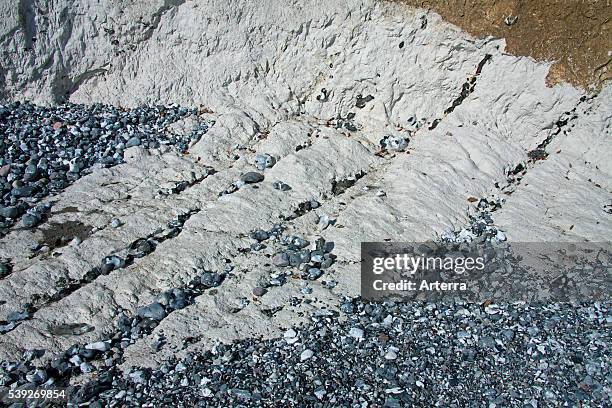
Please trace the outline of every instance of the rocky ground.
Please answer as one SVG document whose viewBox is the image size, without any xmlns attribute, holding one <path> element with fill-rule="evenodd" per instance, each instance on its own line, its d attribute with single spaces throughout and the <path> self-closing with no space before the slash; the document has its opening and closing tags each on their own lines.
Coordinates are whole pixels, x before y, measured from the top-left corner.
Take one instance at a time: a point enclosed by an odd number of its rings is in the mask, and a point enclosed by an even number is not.
<svg viewBox="0 0 612 408">
<path fill-rule="evenodd" d="M 84 399 L 100 391 L 99 406 L 167 404 L 210 406 L 371 406 L 397 407 L 406 406 L 574 406 L 578 405 L 603 406 L 609 398 L 609 357 L 610 333 L 600 329 L 609 323 L 609 309 L 601 304 L 581 305 L 512 305 L 482 308 L 477 305 L 456 304 L 449 306 L 430 304 L 364 304 L 357 300 L 342 303 L 342 323 L 337 314 L 326 310 L 316 314 L 304 328 L 287 329 L 281 338 L 270 340 L 249 339 L 227 345 L 219 344 L 208 351 L 190 356 L 183 360 L 164 363 L 158 370 L 133 369 L 125 378 L 118 379 L 108 375 L 94 385 L 80 389 L 78 396 Z"/>
<path fill-rule="evenodd" d="M 103 8 L 95 2 L 40 4 L 24 0 L 17 11 L 3 3 L 2 50 L 21 56 L 7 60 L 0 107 L 0 234 L 0 383 L 1 389 L 69 385 L 72 404 L 103 406 L 179 405 L 186 406 L 604 406 L 610 398 L 610 318 L 609 301 L 542 304 L 501 303 L 488 300 L 469 304 L 369 303 L 359 297 L 360 241 L 479 241 L 494 245 L 518 242 L 607 242 L 612 228 L 610 139 L 612 87 L 589 92 L 565 84 L 546 86 L 550 63 L 507 54 L 503 39 L 475 39 L 430 11 L 393 3 L 362 1 L 321 5 L 315 0 L 304 3 L 124 2 Z"/>
<path fill-rule="evenodd" d="M 1 231 L 4 236 L 20 218 L 24 228 L 32 228 L 39 224 L 50 209 L 47 205 L 34 206 L 51 193 L 59 193 L 72 182 L 92 171 L 92 167 L 107 168 L 123 162 L 123 150 L 136 146 L 151 148 L 175 145 L 180 152 L 186 151 L 189 144 L 198 140 L 207 128 L 205 124 L 197 128 L 189 135 L 175 135 L 164 133 L 166 126 L 194 112 L 177 106 L 144 108 L 131 110 L 118 110 L 112 106 L 94 105 L 87 106 L 65 105 L 52 108 L 46 108 L 27 103 L 17 103 L 0 106 L 0 132 L 5 136 L 0 143 L 2 187 L 3 202 L 0 214 L 5 219 Z"/>
</svg>

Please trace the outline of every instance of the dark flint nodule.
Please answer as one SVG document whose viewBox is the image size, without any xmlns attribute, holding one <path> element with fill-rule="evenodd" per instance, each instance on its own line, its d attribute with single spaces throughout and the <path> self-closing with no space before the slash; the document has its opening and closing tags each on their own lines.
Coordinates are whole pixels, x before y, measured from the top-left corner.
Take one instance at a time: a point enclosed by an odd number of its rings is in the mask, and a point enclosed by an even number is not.
<svg viewBox="0 0 612 408">
<path fill-rule="evenodd" d="M 154 320 L 162 320 L 166 315 L 164 307 L 160 303 L 156 302 L 149 305 L 142 307 L 137 310 L 137 315 L 143 318 L 148 318 Z"/>
<path fill-rule="evenodd" d="M 277 181 L 273 182 L 273 188 L 277 190 L 283 191 L 287 191 L 291 190 L 291 187 L 287 184 L 281 181 Z"/>
<path fill-rule="evenodd" d="M 255 172 L 247 172 L 240 177 L 240 180 L 247 184 L 251 184 L 258 183 L 264 180 L 264 176 L 262 174 Z"/>
<path fill-rule="evenodd" d="M 215 272 L 212 272 L 206 271 L 200 275 L 200 283 L 206 287 L 211 288 L 218 286 L 219 286 L 222 281 L 222 276 Z"/>
</svg>

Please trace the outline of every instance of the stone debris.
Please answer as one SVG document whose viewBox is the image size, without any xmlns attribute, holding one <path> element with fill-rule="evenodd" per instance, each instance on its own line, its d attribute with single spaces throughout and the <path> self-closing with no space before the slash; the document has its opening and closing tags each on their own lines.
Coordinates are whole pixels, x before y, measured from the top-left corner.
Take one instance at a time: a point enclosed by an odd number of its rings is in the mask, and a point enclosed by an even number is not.
<svg viewBox="0 0 612 408">
<path fill-rule="evenodd" d="M 138 316 L 144 318 L 148 318 L 154 320 L 162 320 L 166 315 L 165 309 L 161 304 L 156 302 L 138 309 L 137 312 Z"/>
<path fill-rule="evenodd" d="M 291 190 L 291 187 L 287 184 L 281 181 L 277 181 L 273 182 L 273 188 L 277 190 L 283 191 L 287 191 Z"/>
<path fill-rule="evenodd" d="M 0 142 L 0 217 L 0 234 L 4 234 L 28 208 L 51 194 L 56 194 L 78 179 L 90 173 L 96 167 L 111 167 L 123 162 L 125 150 L 137 146 L 154 149 L 173 144 L 180 151 L 186 151 L 190 143 L 198 140 L 207 131 L 207 126 L 199 126 L 189 135 L 175 136 L 162 131 L 168 125 L 185 117 L 196 114 L 196 110 L 173 105 L 165 106 L 145 106 L 129 110 L 123 110 L 103 104 L 84 105 L 68 104 L 51 107 L 45 107 L 26 102 L 0 103 L 0 132 L 3 136 Z M 36 227 L 42 220 L 40 212 L 35 209 L 23 217 L 22 224 L 27 228 Z"/>
<path fill-rule="evenodd" d="M 443 305 L 419 303 L 364 303 L 357 299 L 346 299 L 344 304 L 352 305 L 350 312 L 312 317 L 310 323 L 300 329 L 290 328 L 282 334 L 283 341 L 248 339 L 229 344 L 217 344 L 209 350 L 189 355 L 184 360 L 164 362 L 157 370 L 133 368 L 124 375 L 109 367 L 98 369 L 98 376 L 87 384 L 72 388 L 71 399 L 73 403 L 96 403 L 104 406 L 179 403 L 187 398 L 191 401 L 205 401 L 209 405 L 234 405 L 249 400 L 258 405 L 288 404 L 292 406 L 320 401 L 341 406 L 367 405 L 372 406 L 439 404 L 461 406 L 469 403 L 507 405 L 543 399 L 554 404 L 585 404 L 603 406 L 608 399 L 607 385 L 609 345 L 600 325 L 610 312 L 603 304 L 558 305 L 495 305 L 501 312 L 494 317 L 485 314 L 479 305 L 462 303 Z M 72 350 L 70 361 L 50 363 L 49 368 L 30 368 L 29 363 L 6 365 L 1 368 L 6 374 L 22 377 L 23 384 L 40 384 L 60 370 L 72 370 L 83 373 L 90 371 L 98 357 L 112 352 L 105 341 Z M 456 327 L 469 327 L 476 342 L 456 334 Z M 469 384 L 471 392 L 444 393 L 449 387 L 460 389 Z M 502 364 L 508 371 L 505 376 L 489 375 L 499 369 Z M 580 343 L 587 337 L 591 347 L 583 348 Z M 309 346 L 296 347 L 294 339 Z M 357 325 L 367 327 L 368 337 Z M 539 382 L 531 381 L 534 376 L 540 378 Z M 248 374 L 254 369 L 258 375 Z M 482 360 L 483 353 L 490 357 Z"/>
<path fill-rule="evenodd" d="M 264 176 L 262 174 L 255 172 L 247 172 L 240 177 L 240 181 L 247 184 L 251 184 L 258 183 L 264 180 Z"/>
<path fill-rule="evenodd" d="M 396 135 L 385 135 L 380 141 L 380 145 L 383 149 L 391 151 L 400 152 L 404 151 L 407 149 L 409 141 L 408 138 Z"/>
<path fill-rule="evenodd" d="M 255 164 L 258 170 L 262 171 L 268 168 L 269 168 L 273 167 L 276 163 L 276 158 L 268 154 L 257 154 L 255 160 Z"/>
</svg>

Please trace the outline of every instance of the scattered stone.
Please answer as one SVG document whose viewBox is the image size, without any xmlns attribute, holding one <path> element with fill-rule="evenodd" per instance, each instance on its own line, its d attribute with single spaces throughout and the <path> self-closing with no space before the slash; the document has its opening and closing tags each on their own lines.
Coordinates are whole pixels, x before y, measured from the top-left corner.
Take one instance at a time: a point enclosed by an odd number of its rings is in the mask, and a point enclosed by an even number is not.
<svg viewBox="0 0 612 408">
<path fill-rule="evenodd" d="M 14 328 L 18 326 L 18 323 L 12 322 L 5 324 L 0 324 L 0 334 L 4 334 L 9 332 L 13 330 Z"/>
<path fill-rule="evenodd" d="M 24 172 L 24 176 L 23 178 L 24 182 L 32 182 L 37 180 L 39 176 L 39 171 L 37 167 L 37 166 L 31 164 L 26 167 Z"/>
<path fill-rule="evenodd" d="M 387 360 L 396 360 L 397 358 L 397 351 L 400 350 L 394 347 L 390 347 L 385 354 L 384 358 Z"/>
<path fill-rule="evenodd" d="M 96 328 L 88 324 L 84 323 L 69 323 L 67 324 L 50 325 L 48 329 L 49 333 L 60 336 L 67 335 L 81 335 L 92 331 Z"/>
<path fill-rule="evenodd" d="M 0 177 L 6 177 L 10 172 L 11 168 L 10 164 L 8 164 L 1 167 L 0 168 Z"/>
<path fill-rule="evenodd" d="M 349 330 L 349 336 L 360 340 L 364 338 L 364 332 L 362 329 L 355 327 L 354 327 Z"/>
<path fill-rule="evenodd" d="M 110 350 L 111 346 L 111 345 L 110 341 L 101 341 L 97 342 L 91 343 L 85 345 L 85 349 L 90 350 L 94 350 L 104 352 Z"/>
<path fill-rule="evenodd" d="M 323 261 L 321 262 L 320 267 L 322 269 L 326 269 L 330 267 L 333 263 L 334 262 L 334 258 L 330 255 L 325 253 Z"/>
<path fill-rule="evenodd" d="M 504 23 L 508 26 L 511 26 L 515 24 L 518 20 L 519 17 L 517 16 L 508 16 L 504 19 Z"/>
<path fill-rule="evenodd" d="M 369 102 L 375 99 L 374 98 L 372 95 L 367 95 L 366 97 L 362 97 L 362 95 L 360 94 L 356 96 L 358 97 L 357 98 L 355 106 L 360 109 L 364 108 L 368 102 Z"/>
<path fill-rule="evenodd" d="M 333 224 L 335 220 L 331 219 L 327 214 L 324 214 L 319 217 L 318 226 L 319 230 L 323 231 L 324 230 L 331 224 Z"/>
<path fill-rule="evenodd" d="M 267 293 L 267 290 L 264 288 L 258 286 L 254 288 L 253 287 L 252 294 L 255 296 L 260 297 Z"/>
<path fill-rule="evenodd" d="M 323 387 L 317 387 L 319 388 L 315 389 L 314 394 L 319 400 L 322 400 L 327 393 Z"/>
<path fill-rule="evenodd" d="M 38 385 L 42 384 L 47 381 L 48 377 L 48 375 L 45 370 L 41 369 L 36 369 L 31 372 L 27 374 L 26 375 L 26 379 L 30 382 L 36 385 Z"/>
<path fill-rule="evenodd" d="M 280 267 L 285 267 L 290 265 L 290 259 L 289 255 L 285 252 L 280 252 L 282 253 L 278 253 L 272 258 L 272 262 L 275 266 Z"/>
<path fill-rule="evenodd" d="M 163 319 L 167 315 L 164 308 L 159 302 L 155 302 L 151 304 L 143 307 L 142 307 L 137 310 L 137 315 L 143 318 L 147 318 L 158 321 Z"/>
<path fill-rule="evenodd" d="M 126 148 L 134 147 L 135 146 L 139 146 L 141 143 L 141 139 L 135 136 L 128 140 L 126 144 Z"/>
<path fill-rule="evenodd" d="M 262 171 L 266 169 L 266 168 L 270 168 L 273 167 L 276 163 L 276 159 L 272 156 L 268 154 L 257 154 L 255 160 L 255 164 L 257 168 L 257 169 Z"/>
<path fill-rule="evenodd" d="M 404 151 L 407 149 L 409 141 L 408 138 L 396 135 L 387 135 L 380 140 L 380 145 L 382 149 L 399 152 Z"/>
<path fill-rule="evenodd" d="M 281 181 L 274 181 L 273 184 L 273 188 L 277 190 L 283 191 L 287 191 L 291 190 L 291 187 L 287 184 Z"/>
<path fill-rule="evenodd" d="M 241 400 L 249 400 L 252 398 L 252 394 L 249 391 L 240 389 L 233 389 L 229 392 L 231 392 L 231 394 L 237 397 Z"/>
<path fill-rule="evenodd" d="M 298 249 L 301 249 L 307 247 L 309 243 L 307 240 L 299 236 L 293 236 L 289 238 L 289 241 L 290 245 Z"/>
<path fill-rule="evenodd" d="M 506 236 L 502 231 L 498 230 L 495 236 L 495 238 L 497 241 L 498 242 L 503 242 L 507 240 Z"/>
<path fill-rule="evenodd" d="M 322 263 L 324 260 L 324 252 L 321 250 L 313 250 L 315 251 L 311 251 L 310 256 L 311 261 L 317 263 Z"/>
<path fill-rule="evenodd" d="M 21 311 L 23 312 L 12 312 L 8 314 L 7 319 L 10 322 L 17 322 L 28 319 L 31 317 L 30 313 L 26 311 Z"/>
<path fill-rule="evenodd" d="M 0 216 L 7 218 L 16 218 L 20 216 L 24 212 L 24 208 L 21 206 L 10 206 L 8 207 L 0 207 Z"/>
<path fill-rule="evenodd" d="M 357 406 L 467 406 L 475 403 L 479 406 L 524 406 L 526 401 L 581 401 L 584 406 L 605 406 L 609 384 L 606 366 L 609 354 L 608 329 L 601 323 L 609 320 L 607 303 L 549 304 L 545 307 L 527 304 L 496 304 L 499 314 L 484 314 L 480 304 L 457 303 L 448 305 L 417 302 L 366 302 L 356 299 L 345 299 L 341 305 L 342 315 L 326 309 L 315 310 L 308 323 L 297 329 L 287 329 L 279 339 L 248 339 L 226 344 L 216 344 L 209 350 L 188 354 L 184 359 L 162 363 L 159 369 L 134 369 L 126 376 L 117 371 L 108 353 L 76 347 L 61 358 L 39 369 L 68 377 L 71 370 L 83 373 L 93 368 L 93 383 L 76 386 L 74 395 L 82 405 L 98 402 L 103 406 L 117 405 L 116 395 L 120 395 L 127 401 L 137 397 L 138 405 L 162 405 L 169 402 L 179 404 L 187 398 L 195 404 L 205 402 L 207 406 L 236 406 L 240 405 L 273 406 L 281 399 L 285 404 L 299 406 L 298 401 L 308 401 L 325 406 L 356 406 L 355 398 L 360 401 Z M 11 381 L 33 384 L 25 376 L 36 382 L 33 363 L 22 362 L 18 364 L 2 363 L 0 374 L 8 373 Z M 500 364 L 523 368 L 503 376 L 486 375 L 499 369 Z M 443 391 L 469 383 L 474 392 L 467 394 Z M 533 378 L 537 375 L 540 382 L 526 387 L 523 378 Z M 481 342 L 491 359 L 479 359 Z M 575 385 L 588 388 L 589 392 L 575 393 Z M 458 335 L 458 328 L 475 335 L 467 337 Z M 555 322 L 554 330 L 539 330 L 546 328 L 551 321 Z M 116 336 L 116 340 L 101 343 L 114 345 L 122 336 Z M 303 388 L 296 389 L 296 381 L 303 381 Z M 126 317 L 127 325 L 129 331 L 131 319 Z M 176 296 L 171 289 L 167 296 Z"/>
<path fill-rule="evenodd" d="M 101 269 L 101 273 L 105 275 L 116 269 L 123 268 L 125 265 L 125 260 L 117 256 L 113 255 L 103 259 Z"/>
<path fill-rule="evenodd" d="M 254 172 L 247 172 L 240 177 L 240 181 L 241 181 L 248 184 L 258 183 L 264 180 L 264 176 L 260 173 Z"/>
<path fill-rule="evenodd" d="M 0 262 L 0 279 L 1 279 L 9 275 L 12 271 L 12 267 L 9 262 L 5 261 L 1 261 L 3 262 Z"/>
<path fill-rule="evenodd" d="M 256 240 L 259 241 L 263 241 L 267 240 L 270 236 L 266 231 L 258 230 L 254 231 L 250 234 L 250 236 L 251 238 Z"/>
<path fill-rule="evenodd" d="M 305 349 L 300 355 L 300 361 L 302 361 L 302 362 L 307 360 L 314 356 L 314 352 L 313 351 L 309 349 Z"/>
<path fill-rule="evenodd" d="M 132 109 L 121 109 L 111 106 L 99 104 L 84 105 L 68 104 L 45 107 L 26 102 L 0 103 L 0 134 L 0 179 L 8 182 L 0 182 L 0 209 L 19 206 L 25 207 L 17 212 L 0 215 L 11 220 L 4 225 L 12 226 L 23 213 L 35 202 L 49 195 L 59 192 L 76 180 L 90 172 L 93 167 L 109 167 L 122 163 L 125 149 L 135 146 L 142 146 L 146 148 L 159 148 L 165 146 L 174 146 L 182 153 L 207 131 L 209 124 L 201 122 L 190 134 L 175 135 L 164 131 L 167 126 L 183 118 L 197 113 L 197 109 L 182 108 L 177 105 L 161 106 L 144 106 Z M 33 220 L 30 216 L 26 224 L 34 226 Z"/>
<path fill-rule="evenodd" d="M 141 369 L 136 371 L 132 372 L 128 375 L 132 381 L 137 384 L 143 384 L 146 382 L 146 378 L 144 373 Z"/>
<path fill-rule="evenodd" d="M 12 195 L 17 198 L 25 198 L 30 197 L 34 194 L 35 188 L 34 186 L 22 186 L 18 187 L 14 187 L 11 192 Z"/>
<path fill-rule="evenodd" d="M 207 271 L 203 273 L 202 273 L 200 277 L 200 282 L 207 288 L 211 288 L 219 286 L 223 279 L 222 276 L 215 272 L 211 272 Z"/>
<path fill-rule="evenodd" d="M 308 271 L 308 279 L 311 280 L 315 280 L 319 278 L 323 273 L 319 268 L 309 268 Z"/>
<path fill-rule="evenodd" d="M 22 223 L 25 228 L 32 228 L 38 225 L 42 220 L 41 216 L 39 214 L 33 213 L 28 213 L 22 217 Z"/>
</svg>

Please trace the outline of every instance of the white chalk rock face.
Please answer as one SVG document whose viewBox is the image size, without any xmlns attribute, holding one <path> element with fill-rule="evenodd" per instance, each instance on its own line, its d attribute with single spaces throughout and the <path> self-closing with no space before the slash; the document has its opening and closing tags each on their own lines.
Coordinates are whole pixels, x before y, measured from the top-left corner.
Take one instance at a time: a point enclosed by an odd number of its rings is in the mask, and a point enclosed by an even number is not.
<svg viewBox="0 0 612 408">
<path fill-rule="evenodd" d="M 81 242 L 54 249 L 51 255 L 28 257 L 28 248 L 44 239 L 45 224 L 33 230 L 14 229 L 0 241 L 0 258 L 12 259 L 12 274 L 0 282 L 0 321 L 24 303 L 38 302 L 34 315 L 0 337 L 0 359 L 17 359 L 25 349 L 45 349 L 57 354 L 74 344 L 103 344 L 122 313 L 132 316 L 172 288 L 184 288 L 205 270 L 223 272 L 230 259 L 233 269 L 219 286 L 196 297 L 186 306 L 162 315 L 154 330 L 125 348 L 125 365 L 147 366 L 223 341 L 253 336 L 278 336 L 324 306 L 337 308 L 339 296 L 359 294 L 359 250 L 361 241 L 435 239 L 468 226 L 478 200 L 504 197 L 492 220 L 509 241 L 610 240 L 612 228 L 610 212 L 612 90 L 609 86 L 591 100 L 569 85 L 545 86 L 549 64 L 504 54 L 504 40 L 473 38 L 430 12 L 377 1 L 268 0 L 212 1 L 153 0 L 100 2 L 96 0 L 42 2 L 1 2 L 2 98 L 12 100 L 31 99 L 39 103 L 98 102 L 123 106 L 174 103 L 206 108 L 199 120 L 214 120 L 214 126 L 184 155 L 132 147 L 122 165 L 94 171 L 51 199 L 54 204 L 48 223 L 77 226 L 85 232 Z M 314 281 L 290 280 L 277 286 L 279 268 L 271 262 L 282 246 L 271 239 L 263 250 L 245 251 L 253 242 L 248 235 L 255 230 L 270 230 L 280 223 L 286 235 L 299 235 L 312 243 L 320 236 L 333 243 L 336 262 Z M 92 277 L 91 272 L 108 255 L 125 256 L 140 239 L 158 240 L 155 250 L 107 274 Z M 58 325 L 85 323 L 93 329 L 72 335 L 52 336 Z M 262 170 L 256 167 L 257 153 L 273 156 L 274 164 Z M 195 125 L 193 118 L 172 126 L 171 132 L 189 132 Z M 238 182 L 248 172 L 260 172 L 265 178 L 257 183 Z M 151 354 L 151 344 L 163 333 L 167 345 Z M 159 194 L 184 181 L 188 187 L 176 194 Z M 167 223 L 181 218 L 181 232 L 174 235 Z M 294 295 L 318 301 L 288 306 Z M 540 148 L 548 153 L 546 160 L 533 160 L 531 153 Z M 323 215 L 334 221 L 322 229 L 318 223 Z M 268 287 L 254 300 L 252 292 L 263 284 Z M 78 283 L 68 291 L 61 284 L 65 281 Z"/>
</svg>

